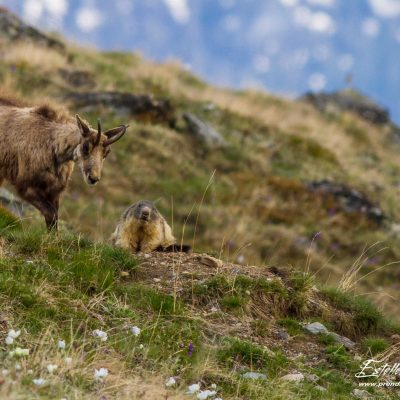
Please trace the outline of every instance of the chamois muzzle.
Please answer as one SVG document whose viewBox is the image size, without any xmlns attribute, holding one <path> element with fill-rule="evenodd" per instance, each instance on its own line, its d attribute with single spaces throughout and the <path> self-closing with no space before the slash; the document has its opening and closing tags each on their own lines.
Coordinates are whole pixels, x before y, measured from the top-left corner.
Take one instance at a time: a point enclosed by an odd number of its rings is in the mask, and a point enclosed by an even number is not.
<svg viewBox="0 0 400 400">
<path fill-rule="evenodd" d="M 90 185 L 95 185 L 100 179 L 98 177 L 94 177 L 90 175 L 88 175 L 87 180 Z"/>
</svg>

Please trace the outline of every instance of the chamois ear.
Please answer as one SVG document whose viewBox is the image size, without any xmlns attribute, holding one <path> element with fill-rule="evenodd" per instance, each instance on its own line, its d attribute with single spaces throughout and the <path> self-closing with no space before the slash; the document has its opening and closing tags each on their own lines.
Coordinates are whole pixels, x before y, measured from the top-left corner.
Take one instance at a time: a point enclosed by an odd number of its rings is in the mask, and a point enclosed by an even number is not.
<svg viewBox="0 0 400 400">
<path fill-rule="evenodd" d="M 118 140 L 125 134 L 126 130 L 129 126 L 130 125 L 121 125 L 121 126 L 114 128 L 110 129 L 103 133 L 106 135 L 108 139 L 104 142 L 104 146 L 106 146 L 110 145 Z"/>
<path fill-rule="evenodd" d="M 82 121 L 78 114 L 76 114 L 77 125 L 78 125 L 81 135 L 86 138 L 87 137 L 90 135 L 90 130 L 86 123 Z"/>
</svg>

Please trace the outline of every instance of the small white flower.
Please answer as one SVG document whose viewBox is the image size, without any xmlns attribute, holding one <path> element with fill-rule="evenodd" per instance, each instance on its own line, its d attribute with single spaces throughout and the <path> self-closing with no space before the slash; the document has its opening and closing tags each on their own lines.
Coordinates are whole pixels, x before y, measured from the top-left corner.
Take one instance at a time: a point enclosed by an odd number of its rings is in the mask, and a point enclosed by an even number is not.
<svg viewBox="0 0 400 400">
<path fill-rule="evenodd" d="M 204 391 L 200 391 L 197 395 L 197 399 L 200 400 L 205 400 L 209 398 L 210 397 L 214 396 L 216 393 L 216 391 L 206 390 Z"/>
<path fill-rule="evenodd" d="M 215 384 L 211 384 L 211 388 L 214 389 L 218 388 L 217 387 L 217 385 Z"/>
<path fill-rule="evenodd" d="M 65 349 L 66 345 L 64 340 L 59 340 L 58 343 L 58 349 L 61 349 L 59 350 Z"/>
<path fill-rule="evenodd" d="M 196 383 L 197 384 L 193 384 L 188 387 L 188 394 L 193 394 L 197 393 L 200 389 L 200 384 Z"/>
<path fill-rule="evenodd" d="M 10 337 L 14 339 L 18 338 L 20 336 L 21 332 L 20 330 L 16 331 L 13 329 L 11 329 L 8 333 L 8 337 Z"/>
<path fill-rule="evenodd" d="M 20 364 L 15 364 L 14 369 L 15 367 L 15 371 L 20 371 L 22 368 Z"/>
<path fill-rule="evenodd" d="M 13 344 L 14 340 L 12 337 L 8 336 L 7 336 L 5 340 L 5 342 L 8 346 L 9 345 Z"/>
<path fill-rule="evenodd" d="M 48 366 L 47 364 L 47 370 L 51 375 L 56 369 L 57 371 L 58 365 L 53 364 L 49 364 Z"/>
<path fill-rule="evenodd" d="M 37 386 L 42 386 L 47 382 L 42 378 L 36 378 L 38 379 L 33 379 L 33 383 Z"/>
<path fill-rule="evenodd" d="M 29 349 L 23 349 L 19 347 L 18 347 L 14 350 L 9 352 L 9 355 L 12 357 L 20 357 L 29 355 Z"/>
<path fill-rule="evenodd" d="M 142 349 L 140 350 L 144 349 L 144 345 L 142 344 L 140 344 L 139 347 L 139 349 Z"/>
<path fill-rule="evenodd" d="M 33 370 L 31 369 L 30 369 L 26 372 L 31 375 L 32 373 L 33 375 Z"/>
<path fill-rule="evenodd" d="M 35 262 L 32 260 L 26 260 L 26 263 L 28 264 L 32 264 Z"/>
<path fill-rule="evenodd" d="M 95 369 L 95 379 L 97 380 L 101 380 L 106 377 L 108 376 L 108 369 L 106 368 L 100 368 L 99 370 Z"/>
<path fill-rule="evenodd" d="M 98 337 L 101 341 L 106 341 L 108 338 L 107 333 L 101 330 L 97 329 L 92 332 L 92 333 L 94 337 Z"/>
<path fill-rule="evenodd" d="M 65 357 L 64 360 L 67 365 L 68 365 L 72 364 L 72 360 L 73 361 L 71 357 Z"/>
<path fill-rule="evenodd" d="M 4 377 L 8 375 L 9 371 L 7 369 L 3 369 L 2 372 L 2 376 L 4 376 Z"/>
<path fill-rule="evenodd" d="M 170 377 L 170 378 L 166 380 L 165 385 L 166 387 L 170 387 L 175 385 L 176 384 L 176 380 L 172 377 Z"/>
<path fill-rule="evenodd" d="M 141 329 L 139 327 L 135 326 L 134 326 L 132 327 L 131 328 L 131 333 L 135 336 L 139 336 L 141 332 Z"/>
</svg>

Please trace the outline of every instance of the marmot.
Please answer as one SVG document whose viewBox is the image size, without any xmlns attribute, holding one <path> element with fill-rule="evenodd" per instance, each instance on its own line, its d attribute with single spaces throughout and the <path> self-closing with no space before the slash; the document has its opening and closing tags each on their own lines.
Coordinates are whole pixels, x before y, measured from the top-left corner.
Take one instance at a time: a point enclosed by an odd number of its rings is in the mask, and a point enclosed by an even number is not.
<svg viewBox="0 0 400 400">
<path fill-rule="evenodd" d="M 142 252 L 146 253 L 154 251 L 165 251 L 169 252 L 176 251 L 189 252 L 191 247 L 187 245 L 177 245 L 176 240 L 169 225 L 151 201 L 141 200 L 127 208 L 121 216 L 121 220 L 111 238 L 112 244 L 128 249 L 134 252 Z"/>
</svg>

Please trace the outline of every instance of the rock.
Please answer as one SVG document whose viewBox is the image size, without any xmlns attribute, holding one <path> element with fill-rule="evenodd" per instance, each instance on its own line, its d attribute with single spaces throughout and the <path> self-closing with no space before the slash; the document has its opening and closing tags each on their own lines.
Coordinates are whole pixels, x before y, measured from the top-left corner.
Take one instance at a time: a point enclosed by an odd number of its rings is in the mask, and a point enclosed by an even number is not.
<svg viewBox="0 0 400 400">
<path fill-rule="evenodd" d="M 319 377 L 317 375 L 313 374 L 305 374 L 305 377 L 308 381 L 313 382 L 313 383 L 318 381 L 319 379 Z"/>
<path fill-rule="evenodd" d="M 267 379 L 267 375 L 263 373 L 253 372 L 247 372 L 241 375 L 244 379 L 256 379 L 265 380 Z"/>
<path fill-rule="evenodd" d="M 322 392 L 328 391 L 327 390 L 325 387 L 318 385 L 314 387 L 316 388 L 315 389 Z"/>
<path fill-rule="evenodd" d="M 312 192 L 314 192 L 332 196 L 338 201 L 341 210 L 347 212 L 356 212 L 365 214 L 369 219 L 380 225 L 386 217 L 381 209 L 367 198 L 364 194 L 348 186 L 331 182 L 327 180 L 322 180 L 320 181 L 315 181 L 308 184 L 308 189 Z"/>
<path fill-rule="evenodd" d="M 393 334 L 391 337 L 391 339 L 393 343 L 397 343 L 400 342 L 400 335 L 398 334 Z"/>
<path fill-rule="evenodd" d="M 341 343 L 345 348 L 349 350 L 354 348 L 356 344 L 348 338 L 340 335 L 336 333 L 332 332 L 328 333 L 339 343 Z"/>
<path fill-rule="evenodd" d="M 200 263 L 209 267 L 216 268 L 220 268 L 224 265 L 223 264 L 222 260 L 217 259 L 211 256 L 206 255 L 204 256 L 200 256 L 199 255 L 198 260 Z"/>
<path fill-rule="evenodd" d="M 321 334 L 328 333 L 328 331 L 326 327 L 322 324 L 318 322 L 314 322 L 314 323 L 307 324 L 305 327 L 305 329 L 311 333 L 316 334 Z"/>
<path fill-rule="evenodd" d="M 352 395 L 357 398 L 360 399 L 367 399 L 371 398 L 371 394 L 367 391 L 365 390 L 355 389 L 352 391 Z"/>
<path fill-rule="evenodd" d="M 122 92 L 72 92 L 66 95 L 66 99 L 72 102 L 75 106 L 80 107 L 85 111 L 93 111 L 99 106 L 110 107 L 119 114 L 131 115 L 144 122 L 155 123 L 161 123 L 174 128 L 176 120 L 175 112 L 168 99 L 155 99 L 151 96 L 146 94 L 138 95 Z"/>
<path fill-rule="evenodd" d="M 93 89 L 96 85 L 93 74 L 91 72 L 82 70 L 71 70 L 63 68 L 60 68 L 58 71 L 59 74 L 68 84 L 77 88 Z"/>
<path fill-rule="evenodd" d="M 51 48 L 64 51 L 66 46 L 61 42 L 42 33 L 36 29 L 26 24 L 20 19 L 15 15 L 4 8 L 0 6 L 0 37 L 10 40 L 14 41 L 19 40 L 29 40 Z"/>
<path fill-rule="evenodd" d="M 26 210 L 28 209 L 32 209 L 32 206 L 29 205 L 16 198 L 11 192 L 6 189 L 2 188 L 0 188 L 0 205 L 1 205 L 10 211 L 14 214 L 19 217 L 22 217 L 26 215 Z"/>
<path fill-rule="evenodd" d="M 280 329 L 276 331 L 275 335 L 278 339 L 283 340 L 288 340 L 290 339 L 290 335 L 283 329 Z"/>
<path fill-rule="evenodd" d="M 357 115 L 363 119 L 374 124 L 379 125 L 386 124 L 390 122 L 389 112 L 385 109 L 376 104 L 370 99 L 355 91 L 347 89 L 345 90 L 332 93 L 307 93 L 299 100 L 303 100 L 313 105 L 318 111 L 325 112 L 337 113 L 345 111 L 349 111 Z"/>
<path fill-rule="evenodd" d="M 227 145 L 222 135 L 209 125 L 194 115 L 190 113 L 184 113 L 183 118 L 187 125 L 188 131 L 194 136 L 208 146 L 217 147 Z"/>
<path fill-rule="evenodd" d="M 280 378 L 282 379 L 282 380 L 294 382 L 300 382 L 304 380 L 305 378 L 303 374 L 301 373 L 291 373 L 293 374 L 288 374 Z"/>
</svg>

